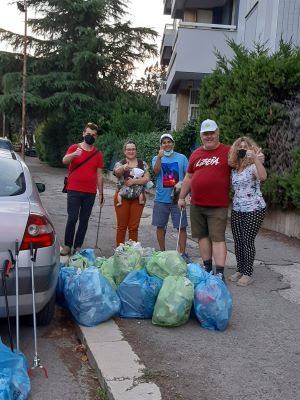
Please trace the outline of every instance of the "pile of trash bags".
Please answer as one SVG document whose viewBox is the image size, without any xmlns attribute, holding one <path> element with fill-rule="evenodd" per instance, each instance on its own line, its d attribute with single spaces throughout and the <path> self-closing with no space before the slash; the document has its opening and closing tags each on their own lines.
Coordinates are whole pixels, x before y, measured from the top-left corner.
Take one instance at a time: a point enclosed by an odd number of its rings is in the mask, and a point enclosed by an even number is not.
<svg viewBox="0 0 300 400">
<path fill-rule="evenodd" d="M 0 338 L 0 399 L 3 400 L 26 400 L 28 397 L 31 389 L 30 380 L 27 371 L 28 367 L 26 359 L 23 353 L 19 352 L 11 351 L 11 349 L 4 345 Z"/>
<path fill-rule="evenodd" d="M 93 249 L 84 249 L 69 258 L 65 265 L 61 265 L 57 287 L 57 300 L 60 305 L 68 308 L 78 323 L 87 326 L 94 326 L 113 317 L 151 319 L 153 324 L 161 326 L 174 327 L 182 325 L 188 321 L 192 309 L 201 326 L 205 329 L 223 331 L 228 325 L 232 310 L 232 297 L 227 287 L 219 277 L 208 273 L 198 264 L 187 264 L 177 251 L 170 251 L 158 252 L 151 248 L 143 248 L 139 242 L 129 241 L 115 249 L 113 256 L 108 258 L 102 257 L 96 257 Z"/>
</svg>

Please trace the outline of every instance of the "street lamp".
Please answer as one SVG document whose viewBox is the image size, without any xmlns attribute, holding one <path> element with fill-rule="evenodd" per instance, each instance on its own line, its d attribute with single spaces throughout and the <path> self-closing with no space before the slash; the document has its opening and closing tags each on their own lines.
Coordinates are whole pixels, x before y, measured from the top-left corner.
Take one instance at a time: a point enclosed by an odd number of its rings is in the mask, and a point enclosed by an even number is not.
<svg viewBox="0 0 300 400">
<path fill-rule="evenodd" d="M 23 159 L 25 160 L 25 149 L 26 127 L 26 97 L 27 75 L 27 0 L 23 0 L 23 2 L 17 2 L 17 6 L 20 11 L 24 13 L 25 18 L 24 25 L 23 51 L 23 61 L 22 84 L 22 124 L 21 128 L 22 142 L 21 154 Z"/>
</svg>

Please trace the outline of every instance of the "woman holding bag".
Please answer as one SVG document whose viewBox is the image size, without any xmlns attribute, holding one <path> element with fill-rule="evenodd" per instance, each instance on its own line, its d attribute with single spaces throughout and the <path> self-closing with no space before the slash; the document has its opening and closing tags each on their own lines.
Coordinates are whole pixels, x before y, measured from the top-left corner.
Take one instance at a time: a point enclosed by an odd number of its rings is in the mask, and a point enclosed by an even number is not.
<svg viewBox="0 0 300 400">
<path fill-rule="evenodd" d="M 137 151 L 136 144 L 132 141 L 127 141 L 123 147 L 125 158 L 119 161 L 115 164 L 113 172 L 118 180 L 118 189 L 115 194 L 114 201 L 117 222 L 116 237 L 116 245 L 118 245 L 125 242 L 126 234 L 128 229 L 128 238 L 134 241 L 138 241 L 138 230 L 140 221 L 145 203 L 141 204 L 139 197 L 142 192 L 143 194 L 143 187 L 151 179 L 148 170 L 148 166 L 144 161 L 137 159 Z M 144 170 L 144 176 L 135 179 L 132 172 L 134 168 L 138 168 Z M 122 203 L 119 205 L 118 198 L 118 193 L 122 193 Z M 125 185 L 127 190 L 121 190 Z"/>
</svg>

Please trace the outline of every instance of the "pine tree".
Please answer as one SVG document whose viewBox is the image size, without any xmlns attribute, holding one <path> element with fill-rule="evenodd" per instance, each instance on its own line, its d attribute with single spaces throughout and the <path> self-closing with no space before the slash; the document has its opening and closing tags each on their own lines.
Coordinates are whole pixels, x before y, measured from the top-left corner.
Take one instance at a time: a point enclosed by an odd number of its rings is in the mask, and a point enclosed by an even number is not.
<svg viewBox="0 0 300 400">
<path fill-rule="evenodd" d="M 27 99 L 28 115 L 42 120 L 53 117 L 65 121 L 93 119 L 101 120 L 101 116 L 108 112 L 107 107 L 119 91 L 129 86 L 134 64 L 156 54 L 156 46 L 152 41 L 158 34 L 150 28 L 131 27 L 131 22 L 125 19 L 127 15 L 127 1 L 116 0 L 27 0 L 28 8 L 35 10 L 37 17 L 28 20 L 33 35 L 28 37 L 29 56 L 28 61 L 28 76 Z M 10 115 L 20 109 L 21 101 L 21 73 L 23 36 L 0 29 L 0 39 L 13 46 L 15 53 L 0 52 L 0 76 L 3 94 L 0 98 L 0 109 Z M 76 121 L 69 127 L 78 128 Z"/>
</svg>

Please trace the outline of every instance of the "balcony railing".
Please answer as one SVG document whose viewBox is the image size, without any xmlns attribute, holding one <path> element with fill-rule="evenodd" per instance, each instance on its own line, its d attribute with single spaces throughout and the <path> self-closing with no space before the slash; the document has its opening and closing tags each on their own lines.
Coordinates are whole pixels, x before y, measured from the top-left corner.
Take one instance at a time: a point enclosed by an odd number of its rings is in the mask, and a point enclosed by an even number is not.
<svg viewBox="0 0 300 400">
<path fill-rule="evenodd" d="M 199 29 L 210 29 L 225 30 L 234 31 L 237 29 L 236 25 L 229 25 L 217 24 L 205 23 L 185 22 L 181 21 L 178 26 L 178 28 L 182 28 Z"/>
</svg>

